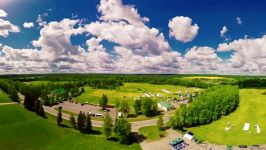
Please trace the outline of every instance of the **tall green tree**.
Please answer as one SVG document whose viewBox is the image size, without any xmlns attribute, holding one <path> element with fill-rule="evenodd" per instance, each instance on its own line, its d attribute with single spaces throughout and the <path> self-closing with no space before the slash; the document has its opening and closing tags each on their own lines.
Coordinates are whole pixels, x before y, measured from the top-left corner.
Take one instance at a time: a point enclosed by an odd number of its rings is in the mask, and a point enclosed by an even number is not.
<svg viewBox="0 0 266 150">
<path fill-rule="evenodd" d="M 91 116 L 87 113 L 86 118 L 86 120 L 85 125 L 86 123 L 85 129 L 87 133 L 88 131 L 88 133 L 92 131 L 92 125 Z"/>
<path fill-rule="evenodd" d="M 141 100 L 140 99 L 136 99 L 134 103 L 134 108 L 136 116 L 137 115 L 141 113 Z"/>
<path fill-rule="evenodd" d="M 57 117 L 57 123 L 59 126 L 62 122 L 63 121 L 62 116 L 62 107 L 59 107 Z"/>
<path fill-rule="evenodd" d="M 162 116 L 159 116 L 158 121 L 157 119 L 157 124 L 156 124 L 158 129 L 161 131 L 164 129 L 164 124 Z"/>
<path fill-rule="evenodd" d="M 120 143 L 124 143 L 126 144 L 130 142 L 131 125 L 127 120 L 127 119 L 123 117 L 121 118 L 120 118 L 117 120 L 116 131 L 115 130 L 118 139 Z"/>
<path fill-rule="evenodd" d="M 130 110 L 130 108 L 127 100 L 122 100 L 120 104 L 120 110 L 127 118 L 127 114 Z"/>
<path fill-rule="evenodd" d="M 105 110 L 107 103 L 108 105 L 108 98 L 104 93 L 101 98 L 99 100 L 99 104 L 103 110 L 104 108 Z"/>
<path fill-rule="evenodd" d="M 72 127 L 75 128 L 77 127 L 76 120 L 73 114 L 71 114 L 69 120 Z"/>
<path fill-rule="evenodd" d="M 106 137 L 107 139 L 111 136 L 112 132 L 113 125 L 111 116 L 107 113 L 104 118 L 104 122 L 103 126 L 102 130 L 103 128 L 103 133 Z"/>
<path fill-rule="evenodd" d="M 86 120 L 85 122 L 86 117 L 83 117 L 86 115 L 81 111 L 80 111 L 77 118 L 77 126 L 79 130 L 83 130 L 86 124 Z"/>
</svg>

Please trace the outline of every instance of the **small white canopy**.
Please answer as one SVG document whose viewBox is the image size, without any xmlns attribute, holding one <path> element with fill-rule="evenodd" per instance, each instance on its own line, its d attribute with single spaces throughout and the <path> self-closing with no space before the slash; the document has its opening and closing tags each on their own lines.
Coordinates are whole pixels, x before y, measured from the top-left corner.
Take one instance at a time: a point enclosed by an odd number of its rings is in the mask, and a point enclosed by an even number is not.
<svg viewBox="0 0 266 150">
<path fill-rule="evenodd" d="M 189 134 L 185 134 L 183 137 L 189 140 L 192 140 L 193 138 L 193 136 Z"/>
<path fill-rule="evenodd" d="M 249 123 L 245 123 L 243 129 L 244 131 L 248 131 L 249 130 L 249 126 L 250 124 Z"/>
</svg>

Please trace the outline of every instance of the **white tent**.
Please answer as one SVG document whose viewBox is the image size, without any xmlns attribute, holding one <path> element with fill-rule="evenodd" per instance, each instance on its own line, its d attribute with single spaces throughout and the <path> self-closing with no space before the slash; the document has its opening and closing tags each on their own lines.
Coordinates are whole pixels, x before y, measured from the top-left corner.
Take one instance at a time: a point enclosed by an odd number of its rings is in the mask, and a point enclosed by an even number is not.
<svg viewBox="0 0 266 150">
<path fill-rule="evenodd" d="M 183 137 L 189 140 L 192 140 L 193 138 L 193 136 L 189 134 L 185 134 Z"/>
<path fill-rule="evenodd" d="M 248 131 L 249 129 L 249 123 L 245 123 L 243 129 L 244 131 Z"/>
</svg>

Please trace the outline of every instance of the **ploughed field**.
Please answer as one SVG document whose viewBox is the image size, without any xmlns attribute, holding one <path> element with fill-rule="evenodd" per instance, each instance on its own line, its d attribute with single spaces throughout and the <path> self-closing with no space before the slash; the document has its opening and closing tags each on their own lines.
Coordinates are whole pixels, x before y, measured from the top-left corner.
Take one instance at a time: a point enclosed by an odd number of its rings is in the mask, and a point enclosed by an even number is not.
<svg viewBox="0 0 266 150">
<path fill-rule="evenodd" d="M 117 89 L 93 89 L 92 87 L 86 86 L 85 87 L 85 93 L 84 93 L 76 98 L 75 99 L 79 102 L 86 102 L 91 103 L 98 104 L 100 98 L 101 98 L 102 94 L 104 94 L 108 96 L 108 102 L 109 104 L 114 105 L 117 99 L 118 100 L 126 99 L 132 102 L 129 104 L 133 104 L 134 97 L 141 96 L 146 93 L 159 93 L 163 95 L 165 97 L 175 97 L 177 98 L 176 92 L 181 91 L 183 93 L 187 91 L 190 92 L 195 91 L 200 89 L 196 88 L 189 88 L 181 86 L 167 85 L 157 85 L 146 83 L 124 83 L 124 85 Z M 162 100 L 167 98 L 157 98 L 158 100 Z M 168 93 L 161 90 L 165 90 L 171 92 L 169 93 Z"/>
<path fill-rule="evenodd" d="M 108 149 L 115 150 L 119 149 L 126 150 L 130 149 L 133 150 L 141 150 L 139 144 L 126 145 L 122 145 L 117 142 L 112 141 L 108 141 L 101 133 L 101 128 L 94 128 L 95 133 L 90 135 L 82 134 L 78 131 L 68 127 L 69 123 L 66 121 L 62 122 L 67 126 L 63 127 L 58 127 L 56 122 L 56 118 L 48 115 L 48 119 L 41 118 L 33 113 L 26 110 L 18 104 L 12 105 L 0 106 L 0 144 L 1 150 L 19 150 L 32 149 L 45 150 L 50 149 L 65 150 L 70 149 L 68 150 L 78 149 L 83 150 L 92 149 L 103 150 Z"/>
<path fill-rule="evenodd" d="M 240 145 L 242 144 L 247 145 L 262 144 L 266 144 L 266 110 L 265 112 L 266 104 L 266 89 L 240 89 L 240 104 L 237 110 L 229 115 L 222 118 L 208 125 L 199 126 L 199 127 L 190 128 L 187 130 L 191 131 L 199 138 L 215 144 L 234 145 Z M 249 130 L 244 132 L 243 128 L 245 123 L 249 123 Z M 257 130 L 254 126 L 258 124 L 261 132 L 257 134 Z"/>
</svg>

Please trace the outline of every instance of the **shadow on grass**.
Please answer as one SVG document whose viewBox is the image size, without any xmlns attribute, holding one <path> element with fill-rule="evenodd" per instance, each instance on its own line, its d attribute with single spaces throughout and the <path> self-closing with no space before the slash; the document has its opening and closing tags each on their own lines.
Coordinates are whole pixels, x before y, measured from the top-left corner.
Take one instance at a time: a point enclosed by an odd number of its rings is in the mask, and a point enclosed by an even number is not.
<svg viewBox="0 0 266 150">
<path fill-rule="evenodd" d="M 144 135 L 143 137 L 143 135 L 138 133 L 139 132 L 132 132 L 132 138 L 133 136 L 132 140 L 134 140 L 134 143 L 140 143 L 144 141 L 146 139 Z"/>
<path fill-rule="evenodd" d="M 99 131 L 95 130 L 88 131 L 84 130 L 80 130 L 79 129 L 80 133 L 84 134 L 95 135 L 100 135 L 103 134 Z"/>
<path fill-rule="evenodd" d="M 64 128 L 72 128 L 69 126 L 64 124 L 60 124 L 57 126 Z"/>
</svg>

